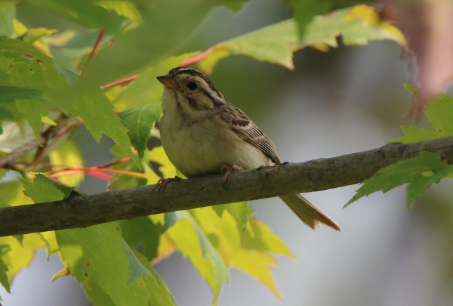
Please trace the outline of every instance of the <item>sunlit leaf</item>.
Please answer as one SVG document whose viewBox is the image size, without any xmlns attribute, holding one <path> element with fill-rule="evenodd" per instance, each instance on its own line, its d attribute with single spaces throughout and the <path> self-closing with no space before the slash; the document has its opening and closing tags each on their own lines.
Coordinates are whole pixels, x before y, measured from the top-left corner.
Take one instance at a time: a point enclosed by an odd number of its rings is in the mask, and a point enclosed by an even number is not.
<svg viewBox="0 0 453 306">
<path fill-rule="evenodd" d="M 227 57 L 244 55 L 259 61 L 265 61 L 281 65 L 290 69 L 294 69 L 292 58 L 294 52 L 308 46 L 326 51 L 331 47 L 337 47 L 337 37 L 341 35 L 344 45 L 363 45 L 373 40 L 393 40 L 407 49 L 406 40 L 401 32 L 387 20 L 381 20 L 378 13 L 374 8 L 362 4 L 351 8 L 341 9 L 330 13 L 324 16 L 317 16 L 306 26 L 303 40 L 299 44 L 297 25 L 295 21 L 291 19 L 274 24 L 213 46 L 209 55 L 199 63 L 200 68 L 209 75 L 220 60 Z"/>
<path fill-rule="evenodd" d="M 247 229 L 241 233 L 241 245 L 246 249 L 259 251 L 263 251 L 278 255 L 284 255 L 290 257 L 291 259 L 295 259 L 295 257 L 290 250 L 284 241 L 278 235 L 274 233 L 270 227 L 262 222 L 252 217 L 249 217 L 249 221 Z"/>
<path fill-rule="evenodd" d="M 82 285 L 86 291 L 88 298 L 96 305 L 149 305 L 151 296 L 155 299 L 153 305 L 175 305 L 168 290 L 157 274 L 153 270 L 151 266 L 129 249 L 125 252 L 125 246 L 118 229 L 120 223 L 112 222 L 85 228 L 57 231 L 56 233 L 63 260 L 68 267 L 71 273 Z M 142 276 L 137 278 L 136 268 L 141 270 Z M 148 277 L 143 274 L 144 270 L 148 270 Z M 133 268 L 132 275 L 130 268 L 132 264 Z M 131 279 L 132 282 L 127 285 Z"/>
<path fill-rule="evenodd" d="M 58 201 L 68 197 L 71 192 L 75 191 L 75 188 L 62 185 L 48 178 L 41 174 L 38 174 L 33 181 L 31 181 L 24 179 L 19 179 L 23 184 L 25 189 L 24 193 L 28 196 L 32 198 L 35 203 L 42 203 L 47 202 Z"/>
<path fill-rule="evenodd" d="M 390 142 L 395 142 L 410 143 L 441 138 L 448 137 L 453 135 L 453 97 L 447 94 L 440 93 L 431 99 L 431 100 L 425 107 L 425 112 L 433 128 L 434 129 L 427 129 L 421 128 L 421 129 L 411 126 L 402 126 L 401 129 L 405 135 L 395 140 L 389 141 Z M 405 88 L 417 99 L 419 90 L 417 87 L 405 84 Z"/>
<path fill-rule="evenodd" d="M 153 222 L 150 218 L 146 217 L 139 217 L 131 220 L 126 220 L 121 223 L 122 234 L 123 238 L 127 241 L 131 248 L 135 249 L 144 255 L 150 261 L 154 258 L 158 256 L 158 252 L 159 238 L 161 234 L 165 231 L 165 227 L 161 224 Z"/>
<path fill-rule="evenodd" d="M 16 16 L 16 7 L 17 1 L 13 1 L 9 0 L 10 1 L 0 1 L 0 36 L 4 36 L 11 37 L 14 33 L 14 29 L 13 22 Z"/>
<path fill-rule="evenodd" d="M 293 9 L 294 13 L 294 18 L 297 23 L 298 29 L 299 40 L 302 41 L 305 35 L 305 31 L 307 26 L 315 16 L 320 15 L 326 14 L 329 10 L 332 5 L 332 1 L 328 1 L 326 0 L 322 1 L 312 0 L 291 0 L 288 1 Z"/>
<path fill-rule="evenodd" d="M 133 3 L 130 1 L 125 0 L 121 1 L 101 0 L 96 0 L 92 2 L 108 10 L 113 10 L 120 15 L 126 17 L 134 23 L 128 28 L 135 28 L 139 26 L 142 22 L 142 18 L 140 13 Z"/>
<path fill-rule="evenodd" d="M 6 264 L 4 263 L 2 258 L 1 256 L 2 254 L 7 252 L 7 247 L 5 246 L 0 245 L 0 284 L 5 288 L 8 293 L 10 293 L 10 284 L 7 273 L 8 272 L 8 268 Z"/>
<path fill-rule="evenodd" d="M 68 138 L 63 145 L 54 150 L 49 153 L 49 157 L 52 164 L 54 165 L 53 170 L 69 167 L 84 167 L 84 165 L 81 153 L 76 145 L 72 139 Z M 78 173 L 71 175 L 58 177 L 57 179 L 62 183 L 69 186 L 78 186 L 84 178 L 84 173 Z"/>
<path fill-rule="evenodd" d="M 31 43 L 39 50 L 45 54 L 49 56 L 51 55 L 49 48 L 46 42 L 42 39 L 57 32 L 57 30 L 48 29 L 43 27 L 37 28 L 28 29 L 24 24 L 17 20 L 13 22 L 16 35 L 21 40 L 25 42 Z"/>
<path fill-rule="evenodd" d="M 186 59 L 199 54 L 199 52 L 193 52 L 169 58 L 142 72 L 138 78 L 130 83 L 125 89 L 112 100 L 112 102 L 117 110 L 122 111 L 145 106 L 149 104 L 156 104 L 160 106 L 163 90 L 163 86 L 155 77 L 165 75 L 173 68 L 179 66 L 180 63 Z"/>
<path fill-rule="evenodd" d="M 64 268 L 52 276 L 51 281 L 52 282 L 61 277 L 67 276 L 70 275 L 69 269 L 66 267 Z"/>
<path fill-rule="evenodd" d="M 147 5 L 141 5 L 140 12 L 144 23 L 138 28 L 123 33 L 115 37 L 115 42 L 107 47 L 101 49 L 91 63 L 86 76 L 92 84 L 100 86 L 143 72 L 146 68 L 154 66 L 165 59 L 175 54 L 176 49 L 180 47 L 212 8 L 216 5 L 221 5 L 221 2 L 209 0 L 191 1 L 169 0 L 156 0 Z"/>
<path fill-rule="evenodd" d="M 17 181 L 10 181 L 12 182 L 0 183 L 0 207 L 14 206 L 31 204 L 33 203 L 30 198 L 25 195 L 23 187 L 21 183 Z M 25 235 L 14 235 L 13 237 L 21 244 Z"/>
<path fill-rule="evenodd" d="M 46 247 L 47 255 L 47 260 L 49 260 L 50 253 L 51 254 L 55 254 L 59 253 L 59 248 L 56 240 L 55 231 L 49 231 L 45 232 L 38 233 L 40 236 L 42 241 L 44 241 Z"/>
<path fill-rule="evenodd" d="M 125 129 L 117 115 L 113 112 L 113 107 L 100 88 L 86 82 L 77 82 L 68 84 L 59 73 L 54 64 L 53 59 L 39 52 L 28 43 L 0 37 L 0 51 L 11 60 L 8 74 L 0 75 L 8 78 L 2 82 L 10 82 L 6 85 L 24 86 L 24 80 L 27 80 L 27 87 L 43 91 L 43 96 L 52 101 L 52 105 L 63 110 L 72 116 L 80 116 L 97 142 L 103 134 L 112 138 L 122 151 L 131 156 L 136 163 L 140 164 L 137 156 L 133 154 L 130 148 L 130 142 Z M 34 130 L 35 136 L 39 137 L 42 116 L 46 115 L 49 105 L 43 105 L 44 101 L 32 100 L 20 100 L 18 108 L 23 111 Z M 74 81 L 78 81 L 75 76 Z"/>
<path fill-rule="evenodd" d="M 38 234 L 28 234 L 23 236 L 22 245 L 18 240 L 11 236 L 4 237 L 0 237 L 0 246 L 2 246 L 2 250 L 1 255 L 3 262 L 7 265 L 8 269 L 8 276 L 10 283 L 11 283 L 15 276 L 24 268 L 28 267 L 31 263 L 35 255 L 36 250 L 41 248 L 45 248 L 45 244 L 41 238 Z"/>
<path fill-rule="evenodd" d="M 214 299 L 212 304 L 216 305 L 225 279 L 229 283 L 229 272 L 224 261 L 197 223 L 187 211 L 179 211 L 166 214 L 166 224 L 169 228 L 166 232 L 173 241 L 176 246 L 181 252 L 184 257 L 188 256 L 191 261 L 202 277 L 206 279 L 214 294 Z"/>
<path fill-rule="evenodd" d="M 127 243 L 122 237 L 121 241 L 123 245 L 125 254 L 128 260 L 129 264 L 129 277 L 126 286 L 130 286 L 134 281 L 142 279 L 145 280 L 149 277 L 152 276 L 151 272 L 140 262 L 130 247 Z"/>
<path fill-rule="evenodd" d="M 221 219 L 211 207 L 204 208 L 191 210 L 192 215 L 193 214 L 203 231 L 209 238 L 225 262 L 228 267 L 235 267 L 257 278 L 273 292 L 281 300 L 281 296 L 276 287 L 272 274 L 274 266 L 278 265 L 277 261 L 272 257 L 269 248 L 252 248 L 243 246 L 242 235 L 237 223 L 233 216 L 226 210 L 223 213 Z M 277 236 L 269 231 L 272 234 L 266 233 L 256 233 L 259 235 L 254 238 L 262 245 L 266 245 L 270 236 Z M 283 243 L 284 249 L 279 248 L 281 244 L 277 246 L 278 250 L 276 253 L 293 256 L 284 243 Z M 280 238 L 276 237 L 281 241 L 277 242 L 282 242 Z"/>
<path fill-rule="evenodd" d="M 215 210 L 219 217 L 222 217 L 222 215 L 225 210 L 229 212 L 235 219 L 238 225 L 239 230 L 241 231 L 245 230 L 246 227 L 248 222 L 249 210 L 248 204 L 247 200 L 242 202 L 232 203 L 228 204 L 216 205 L 212 207 Z"/>
<path fill-rule="evenodd" d="M 146 148 L 146 144 L 151 134 L 151 130 L 155 123 L 155 122 L 159 120 L 162 112 L 160 105 L 155 105 L 149 104 L 142 107 L 131 109 L 118 114 L 121 119 L 121 123 L 129 130 L 127 133 L 130 139 L 132 144 L 138 152 L 139 156 L 142 157 Z"/>
<path fill-rule="evenodd" d="M 438 183 L 440 179 L 445 178 L 449 173 L 453 171 L 453 166 L 441 160 L 440 156 L 434 153 L 422 151 L 420 156 L 401 161 L 393 165 L 391 165 L 380 170 L 370 178 L 364 181 L 362 186 L 357 190 L 356 194 L 346 205 L 353 203 L 363 196 L 367 196 L 372 193 L 380 190 L 384 193 L 402 184 L 409 183 L 407 190 L 407 204 L 409 209 L 412 208 L 415 198 L 423 193 L 432 183 Z"/>
<path fill-rule="evenodd" d="M 160 234 L 159 241 L 157 252 L 157 257 L 152 260 L 152 264 L 155 264 L 166 258 L 172 254 L 176 249 L 176 247 L 174 243 L 171 239 L 168 234 L 165 233 L 161 235 Z"/>
<path fill-rule="evenodd" d="M 4 202 L 10 206 L 15 206 L 22 205 L 33 204 L 32 200 L 24 194 L 24 189 L 22 185 L 19 181 L 13 181 L 0 184 L 0 199 L 4 200 Z"/>
<path fill-rule="evenodd" d="M 161 165 L 158 170 L 162 173 L 164 179 L 165 178 L 172 178 L 176 176 L 177 172 L 175 167 L 170 161 L 165 153 L 165 151 L 162 146 L 161 146 L 153 148 L 150 152 L 147 153 L 150 161 L 153 161 Z"/>
</svg>

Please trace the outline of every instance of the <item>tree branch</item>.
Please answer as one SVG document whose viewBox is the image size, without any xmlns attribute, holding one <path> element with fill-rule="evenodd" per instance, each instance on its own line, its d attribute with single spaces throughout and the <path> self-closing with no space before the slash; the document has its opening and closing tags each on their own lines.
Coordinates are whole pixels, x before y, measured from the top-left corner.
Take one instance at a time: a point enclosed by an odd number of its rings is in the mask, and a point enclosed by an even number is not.
<svg viewBox="0 0 453 306">
<path fill-rule="evenodd" d="M 0 236 L 12 235 L 89 226 L 102 223 L 148 215 L 220 204 L 273 197 L 292 193 L 318 191 L 359 183 L 370 177 L 378 170 L 401 160 L 408 159 L 419 155 L 421 151 L 430 151 L 438 154 L 446 161 L 453 164 L 453 137 L 410 144 L 389 144 L 377 149 L 331 158 L 314 160 L 302 163 L 281 165 L 274 167 L 266 167 L 259 170 L 239 171 L 231 174 L 226 187 L 223 186 L 222 175 L 208 176 L 174 182 L 168 185 L 164 192 L 157 194 L 158 186 L 154 185 L 121 190 L 114 190 L 88 196 L 73 196 L 61 201 L 12 207 L 0 208 Z"/>
</svg>

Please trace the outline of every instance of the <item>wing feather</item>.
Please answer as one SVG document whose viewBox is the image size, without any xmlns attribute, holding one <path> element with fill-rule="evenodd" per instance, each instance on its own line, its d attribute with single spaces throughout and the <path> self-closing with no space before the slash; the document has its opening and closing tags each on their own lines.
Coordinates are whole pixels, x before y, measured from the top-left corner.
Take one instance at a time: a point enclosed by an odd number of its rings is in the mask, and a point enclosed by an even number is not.
<svg viewBox="0 0 453 306">
<path fill-rule="evenodd" d="M 232 130 L 242 139 L 249 143 L 258 148 L 276 164 L 280 164 L 281 162 L 279 157 L 275 146 L 270 138 L 261 131 L 245 113 L 235 106 L 229 103 L 224 109 L 221 114 L 221 118 L 225 121 L 229 123 Z"/>
</svg>

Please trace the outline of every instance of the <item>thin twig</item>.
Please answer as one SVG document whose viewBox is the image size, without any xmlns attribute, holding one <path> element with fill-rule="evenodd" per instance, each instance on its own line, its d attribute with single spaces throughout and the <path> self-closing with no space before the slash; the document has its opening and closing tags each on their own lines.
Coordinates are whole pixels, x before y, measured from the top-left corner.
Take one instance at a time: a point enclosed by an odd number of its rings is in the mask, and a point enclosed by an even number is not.
<svg viewBox="0 0 453 306">
<path fill-rule="evenodd" d="M 66 128 L 63 132 L 57 135 L 52 141 L 52 142 L 44 147 L 34 161 L 31 166 L 31 168 L 34 168 L 45 155 L 48 150 L 60 139 L 67 134 L 74 128 L 82 122 L 83 121 L 79 121 L 75 123 Z"/>
</svg>

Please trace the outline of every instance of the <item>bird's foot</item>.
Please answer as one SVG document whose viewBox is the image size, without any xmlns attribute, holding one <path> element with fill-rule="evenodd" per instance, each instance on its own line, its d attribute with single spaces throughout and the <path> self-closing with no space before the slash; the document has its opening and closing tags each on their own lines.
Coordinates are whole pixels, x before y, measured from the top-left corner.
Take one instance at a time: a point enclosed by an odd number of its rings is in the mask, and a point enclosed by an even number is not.
<svg viewBox="0 0 453 306">
<path fill-rule="evenodd" d="M 172 182 L 181 180 L 182 179 L 177 176 L 173 177 L 175 178 L 170 178 L 162 179 L 158 181 L 158 184 L 161 184 L 158 190 L 158 194 L 160 194 L 160 192 L 163 192 L 168 184 Z"/>
<path fill-rule="evenodd" d="M 231 172 L 235 171 L 244 170 L 242 167 L 236 165 L 222 164 L 220 168 L 221 172 L 224 173 L 223 182 L 225 186 L 228 180 L 228 176 L 232 173 Z"/>
</svg>

